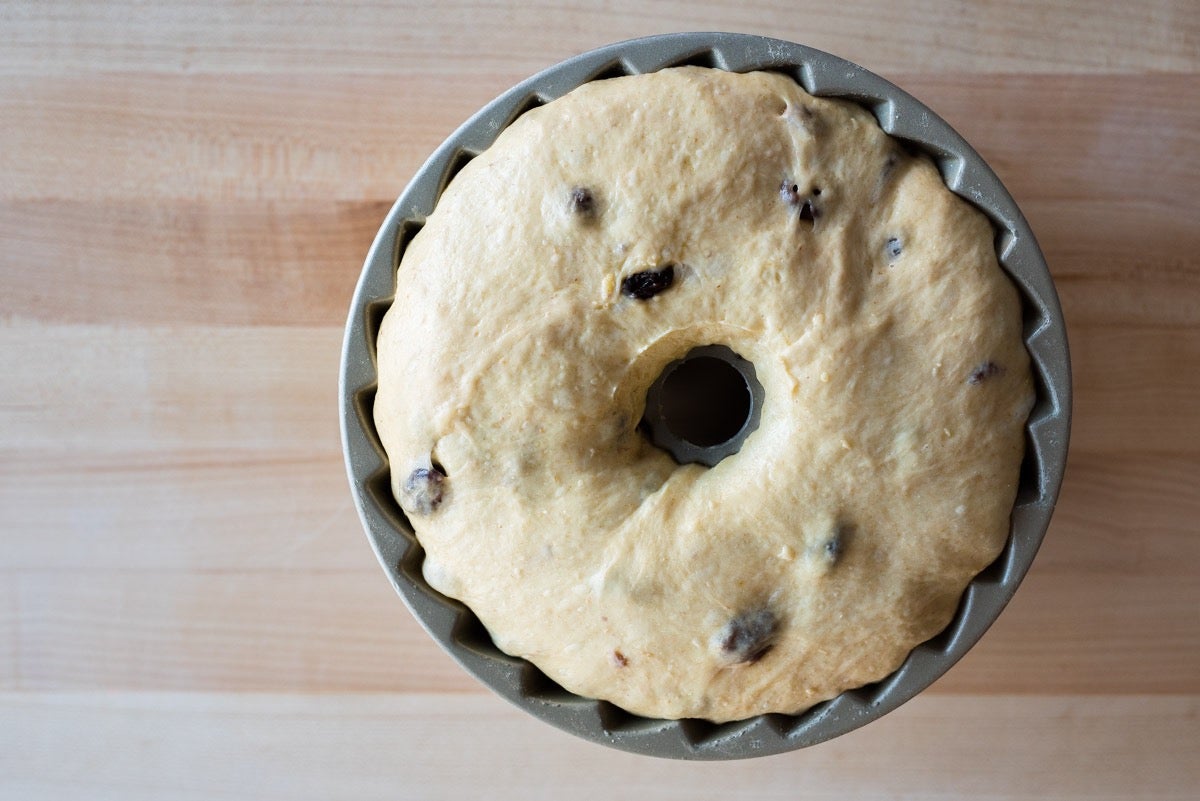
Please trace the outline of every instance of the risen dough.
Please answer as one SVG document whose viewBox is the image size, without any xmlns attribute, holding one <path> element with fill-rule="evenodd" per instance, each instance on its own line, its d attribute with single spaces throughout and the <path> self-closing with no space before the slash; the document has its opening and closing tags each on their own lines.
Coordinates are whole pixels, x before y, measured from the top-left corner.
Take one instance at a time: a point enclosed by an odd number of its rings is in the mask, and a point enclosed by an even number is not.
<svg viewBox="0 0 1200 801">
<path fill-rule="evenodd" d="M 452 181 L 400 263 L 396 298 L 379 331 L 376 424 L 391 463 L 393 489 L 426 552 L 424 575 L 432 587 L 471 606 L 502 650 L 529 659 L 565 688 L 647 716 L 725 721 L 767 712 L 791 713 L 891 673 L 913 647 L 947 626 L 966 583 L 1003 550 L 1023 452 L 1023 426 L 1033 398 L 1017 294 L 996 263 L 992 229 L 982 215 L 947 190 L 929 161 L 908 155 L 857 105 L 811 97 L 784 75 L 685 68 L 591 83 L 520 117 Z M 668 363 L 707 343 L 726 345 L 752 363 L 766 393 L 760 424 L 739 452 L 711 468 L 678 465 L 636 431 L 648 388 Z M 643 300 L 621 293 L 625 278 L 669 266 L 674 281 Z"/>
</svg>

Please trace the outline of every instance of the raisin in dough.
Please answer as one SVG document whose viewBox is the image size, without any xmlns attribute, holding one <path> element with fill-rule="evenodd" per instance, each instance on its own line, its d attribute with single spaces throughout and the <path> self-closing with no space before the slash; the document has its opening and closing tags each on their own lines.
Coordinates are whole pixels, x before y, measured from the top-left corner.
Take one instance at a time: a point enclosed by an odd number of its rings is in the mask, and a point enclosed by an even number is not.
<svg viewBox="0 0 1200 801">
<path fill-rule="evenodd" d="M 455 177 L 399 265 L 396 298 L 379 331 L 376 424 L 390 460 L 393 489 L 426 552 L 423 573 L 431 586 L 470 605 L 503 651 L 527 658 L 563 687 L 646 716 L 726 721 L 768 712 L 792 713 L 891 673 L 912 648 L 947 626 L 967 582 L 998 555 L 1006 540 L 1033 395 L 1017 294 L 996 263 L 992 229 L 981 214 L 948 192 L 929 161 L 908 155 L 854 104 L 811 97 L 784 75 L 686 68 L 590 83 L 516 121 Z M 753 363 L 766 394 L 759 426 L 738 452 L 711 468 L 678 465 L 637 431 L 648 388 L 668 363 L 708 343 L 726 345 Z"/>
</svg>

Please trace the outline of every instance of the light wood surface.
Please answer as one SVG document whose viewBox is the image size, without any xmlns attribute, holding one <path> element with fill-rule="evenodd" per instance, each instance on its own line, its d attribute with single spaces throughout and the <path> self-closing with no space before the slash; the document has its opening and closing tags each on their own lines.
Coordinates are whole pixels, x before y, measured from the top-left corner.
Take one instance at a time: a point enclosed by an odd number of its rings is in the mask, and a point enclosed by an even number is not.
<svg viewBox="0 0 1200 801">
<path fill-rule="evenodd" d="M 1126 3 L 795 2 L 402 3 L 200 2 L 2 2 L 0 11 L 0 798 L 780 798 L 1195 799 L 1200 785 L 1200 158 L 1200 7 L 1190 0 Z M 1060 505 L 1041 554 L 1013 603 L 976 649 L 924 695 L 869 727 L 808 751 L 736 764 L 667 763 L 614 752 L 558 733 L 487 693 L 438 649 L 401 605 L 374 560 L 351 505 L 337 433 L 336 386 L 342 326 L 364 254 L 389 205 L 435 146 L 480 106 L 523 77 L 575 53 L 621 38 L 686 29 L 764 32 L 831 51 L 891 78 L 942 114 L 991 163 L 1027 214 L 1053 270 L 1069 325 L 1076 393 L 1073 445 Z"/>
</svg>

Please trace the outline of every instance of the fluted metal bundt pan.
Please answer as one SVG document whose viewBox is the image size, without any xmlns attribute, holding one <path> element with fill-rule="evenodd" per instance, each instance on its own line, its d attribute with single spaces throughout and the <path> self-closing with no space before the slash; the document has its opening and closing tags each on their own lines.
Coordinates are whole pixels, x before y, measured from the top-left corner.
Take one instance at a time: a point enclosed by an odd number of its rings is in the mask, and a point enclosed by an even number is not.
<svg viewBox="0 0 1200 801">
<path fill-rule="evenodd" d="M 1069 431 L 1071 381 L 1065 326 L 1050 274 L 1028 224 L 998 178 L 977 154 L 945 121 L 897 87 L 849 62 L 804 46 L 757 36 L 719 33 L 668 34 L 615 44 L 570 59 L 519 84 L 482 109 L 448 138 L 422 167 L 390 211 L 369 252 L 349 313 L 340 375 L 340 405 L 345 459 L 356 505 L 380 562 L 414 615 L 460 664 L 499 694 L 538 718 L 586 739 L 641 754 L 686 759 L 730 759 L 773 754 L 816 744 L 853 730 L 902 705 L 942 675 L 974 645 L 1007 604 L 1029 568 L 1047 529 L 1064 471 Z M 423 550 L 389 491 L 389 467 L 371 418 L 376 385 L 375 341 L 379 324 L 394 295 L 398 261 L 406 244 L 421 227 L 449 180 L 519 115 L 594 79 L 649 72 L 686 63 L 740 72 L 763 69 L 785 72 L 812 94 L 852 100 L 870 110 L 886 132 L 934 159 L 948 187 L 984 212 L 996 227 L 996 255 L 1021 292 L 1025 339 L 1031 358 L 1038 399 L 1026 426 L 1027 448 L 1007 546 L 997 560 L 970 583 L 951 624 L 940 634 L 914 649 L 900 668 L 881 682 L 846 692 L 797 716 L 772 714 L 720 725 L 700 720 L 667 721 L 636 716 L 608 703 L 580 697 L 561 688 L 528 662 L 499 652 L 471 610 L 431 589 L 422 577 Z"/>
</svg>

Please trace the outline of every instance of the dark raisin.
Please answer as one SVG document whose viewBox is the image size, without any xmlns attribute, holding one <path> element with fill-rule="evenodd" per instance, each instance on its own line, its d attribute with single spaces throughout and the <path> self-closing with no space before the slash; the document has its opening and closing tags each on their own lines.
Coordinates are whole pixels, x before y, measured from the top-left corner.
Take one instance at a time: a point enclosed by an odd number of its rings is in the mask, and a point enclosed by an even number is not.
<svg viewBox="0 0 1200 801">
<path fill-rule="evenodd" d="M 843 544 L 839 536 L 839 532 L 835 532 L 833 536 L 825 542 L 822 550 L 825 557 L 830 563 L 835 562 L 840 558 L 843 548 Z"/>
<path fill-rule="evenodd" d="M 571 190 L 569 202 L 569 208 L 572 213 L 584 217 L 591 217 L 595 215 L 595 199 L 591 190 L 585 187 L 576 187 Z"/>
<path fill-rule="evenodd" d="M 896 237 L 890 237 L 886 243 L 886 252 L 890 261 L 893 261 L 901 255 L 903 250 L 902 244 L 900 239 Z"/>
<path fill-rule="evenodd" d="M 675 273 L 674 265 L 669 264 L 657 270 L 651 270 L 635 273 L 628 276 L 622 281 L 621 291 L 625 296 L 639 300 L 647 300 L 671 287 L 674 281 Z"/>
<path fill-rule="evenodd" d="M 774 613 L 766 609 L 760 609 L 739 615 L 731 620 L 719 631 L 714 639 L 714 644 L 722 657 L 733 664 L 745 664 L 757 662 L 771 649 L 774 637 L 780 624 Z"/>
<path fill-rule="evenodd" d="M 408 513 L 423 515 L 431 514 L 442 502 L 446 477 L 441 471 L 435 468 L 417 468 L 410 473 L 402 486 L 403 506 Z"/>
<path fill-rule="evenodd" d="M 822 214 L 815 204 L 813 198 L 821 194 L 820 188 L 814 187 L 807 196 L 801 193 L 799 185 L 789 180 L 785 180 L 781 185 L 780 190 L 781 199 L 790 205 L 799 208 L 799 218 L 811 223 Z"/>
<path fill-rule="evenodd" d="M 619 650 L 614 650 L 611 654 L 611 660 L 615 666 L 621 668 L 626 667 L 629 663 L 628 658 Z"/>
<path fill-rule="evenodd" d="M 822 557 L 831 565 L 837 563 L 845 553 L 854 530 L 854 526 L 844 523 L 839 523 L 834 528 L 821 548 Z"/>
<path fill-rule="evenodd" d="M 1004 372 L 1004 368 L 989 360 L 974 368 L 970 374 L 968 380 L 969 384 L 979 384 L 988 379 L 1001 374 Z"/>
</svg>

